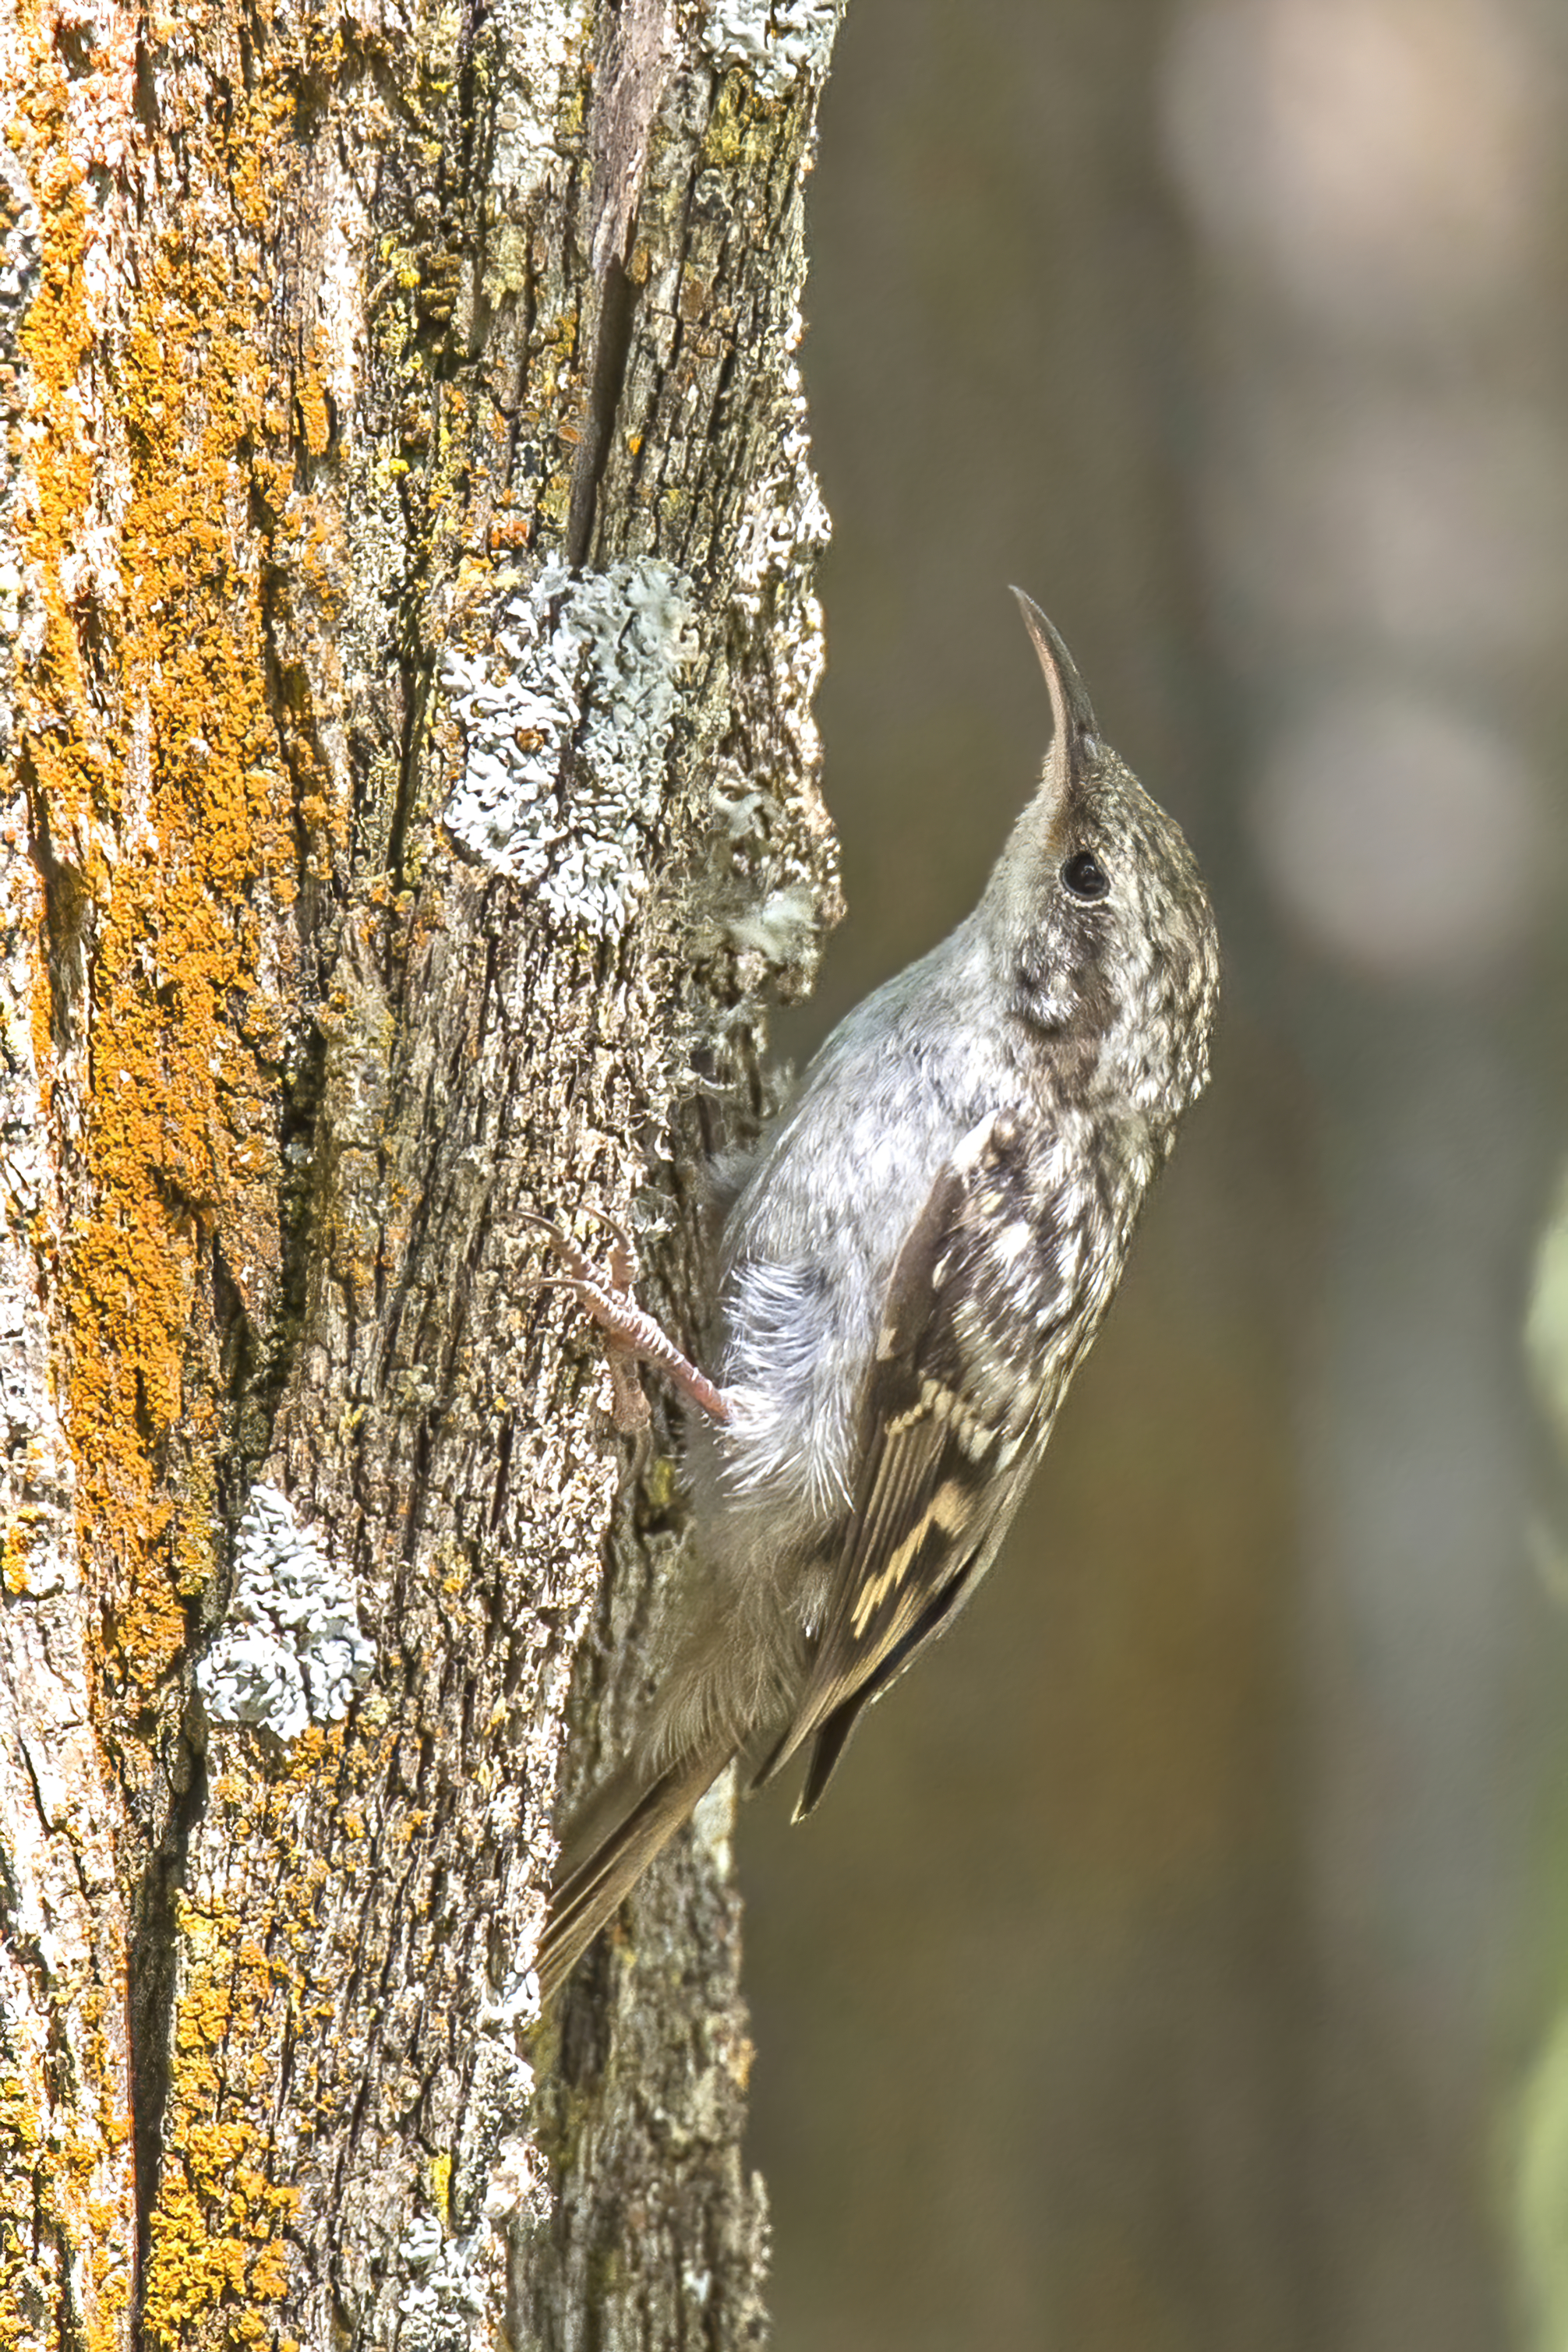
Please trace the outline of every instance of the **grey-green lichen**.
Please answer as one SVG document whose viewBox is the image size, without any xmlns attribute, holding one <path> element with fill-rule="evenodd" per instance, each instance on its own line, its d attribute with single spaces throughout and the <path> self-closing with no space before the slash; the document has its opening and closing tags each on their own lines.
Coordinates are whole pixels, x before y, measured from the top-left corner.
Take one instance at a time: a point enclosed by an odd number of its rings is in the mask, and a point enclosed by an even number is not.
<svg viewBox="0 0 1568 2352">
<path fill-rule="evenodd" d="M 560 562 L 546 562 L 528 592 L 514 594 L 502 605 L 489 648 L 471 656 L 448 646 L 442 672 L 467 740 L 464 770 L 442 813 L 448 834 L 484 863 L 537 891 L 559 921 L 609 937 L 623 931 L 637 905 L 647 867 L 645 839 L 663 803 L 668 751 L 680 698 L 680 680 L 698 651 L 689 583 L 666 562 L 622 560 L 575 580 Z"/>
</svg>

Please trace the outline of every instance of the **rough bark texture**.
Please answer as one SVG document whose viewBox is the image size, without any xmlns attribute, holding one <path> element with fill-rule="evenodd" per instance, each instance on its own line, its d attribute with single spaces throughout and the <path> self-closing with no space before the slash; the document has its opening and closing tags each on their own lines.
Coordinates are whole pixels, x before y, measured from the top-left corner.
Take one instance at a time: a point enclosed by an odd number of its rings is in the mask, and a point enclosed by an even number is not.
<svg viewBox="0 0 1568 2352">
<path fill-rule="evenodd" d="M 606 1427 L 593 1346 L 548 1293 L 525 1213 L 595 1203 L 659 1232 L 650 1291 L 685 1319 L 699 1146 L 754 1112 L 757 1007 L 804 980 L 834 887 L 809 708 L 819 653 L 810 574 L 821 528 L 794 366 L 804 176 L 837 9 L 832 1 L 503 0 L 494 9 L 204 5 L 149 16 L 44 0 L 0 26 L 5 373 L 0 1117 L 3 1547 L 0 2344 L 731 2345 L 759 2332 L 763 2205 L 738 2158 L 747 2053 L 721 1802 L 636 1909 L 638 1932 L 529 2044 L 531 1982 L 573 1662 L 591 1628 L 584 1769 L 635 1707 L 654 1589 L 679 1545 L 679 1498 L 662 1422 L 634 1485 Z"/>
</svg>

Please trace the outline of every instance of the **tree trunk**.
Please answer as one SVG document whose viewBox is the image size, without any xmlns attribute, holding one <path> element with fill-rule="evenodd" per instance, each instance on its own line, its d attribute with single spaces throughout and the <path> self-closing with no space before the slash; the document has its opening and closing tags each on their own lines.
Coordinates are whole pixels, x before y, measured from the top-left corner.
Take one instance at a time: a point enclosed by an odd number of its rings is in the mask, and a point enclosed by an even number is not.
<svg viewBox="0 0 1568 2352">
<path fill-rule="evenodd" d="M 756 1114 L 759 1004 L 805 983 L 834 888 L 809 704 L 821 654 L 810 573 L 822 530 L 795 370 L 803 192 L 836 1 L 503 0 L 493 11 L 208 5 L 151 18 L 40 0 L 4 26 L 5 602 L 0 1308 L 5 1451 L 0 2298 L 18 2345 L 733 2345 L 760 2333 L 763 2202 L 738 2157 L 747 2055 L 724 1807 L 716 1798 L 632 1913 L 636 1928 L 529 2037 L 570 1678 L 587 1772 L 636 1715 L 655 1588 L 680 1538 L 664 1409 L 637 1463 L 608 1429 L 596 1349 L 541 1274 L 530 1214 L 602 1209 L 658 1235 L 644 1293 L 689 1332 L 700 1151 Z"/>
</svg>

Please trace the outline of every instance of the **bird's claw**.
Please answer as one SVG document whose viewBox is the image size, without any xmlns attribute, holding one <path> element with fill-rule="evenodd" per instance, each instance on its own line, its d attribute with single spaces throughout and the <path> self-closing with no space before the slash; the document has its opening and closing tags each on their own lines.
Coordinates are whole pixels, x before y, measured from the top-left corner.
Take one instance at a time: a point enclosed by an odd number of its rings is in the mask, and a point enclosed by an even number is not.
<svg viewBox="0 0 1568 2352">
<path fill-rule="evenodd" d="M 665 1333 L 658 1322 L 637 1304 L 633 1289 L 637 1270 L 636 1246 L 624 1226 L 595 1204 L 584 1204 L 588 1211 L 614 1237 L 605 1267 L 596 1267 L 558 1223 L 522 1212 L 523 1222 L 541 1232 L 564 1270 L 539 1277 L 541 1286 L 563 1288 L 575 1297 L 606 1335 L 614 1395 L 613 1414 L 618 1427 L 632 1431 L 646 1425 L 649 1412 L 631 1365 L 635 1358 L 663 1370 L 679 1390 L 719 1422 L 728 1421 L 728 1408 L 720 1391 Z"/>
</svg>

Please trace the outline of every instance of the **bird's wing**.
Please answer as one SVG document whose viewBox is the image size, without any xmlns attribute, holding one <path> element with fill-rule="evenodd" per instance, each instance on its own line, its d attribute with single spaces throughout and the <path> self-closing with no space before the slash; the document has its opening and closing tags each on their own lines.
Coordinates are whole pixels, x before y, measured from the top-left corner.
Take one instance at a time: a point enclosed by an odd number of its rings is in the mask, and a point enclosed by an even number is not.
<svg viewBox="0 0 1568 2352">
<path fill-rule="evenodd" d="M 768 1779 L 815 1733 L 819 1746 L 799 1811 L 814 1805 L 858 1716 L 949 1618 L 988 1565 L 1033 1465 L 1063 1382 L 1052 1370 L 1069 1352 L 1077 1270 L 1072 1237 L 1063 1229 L 1060 1198 L 1033 1185 L 1012 1117 L 995 1113 L 974 1130 L 941 1171 L 896 1262 L 866 1392 L 864 1462 L 812 1665 L 791 1725 L 757 1777 Z"/>
</svg>

